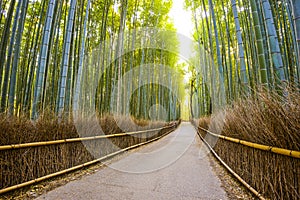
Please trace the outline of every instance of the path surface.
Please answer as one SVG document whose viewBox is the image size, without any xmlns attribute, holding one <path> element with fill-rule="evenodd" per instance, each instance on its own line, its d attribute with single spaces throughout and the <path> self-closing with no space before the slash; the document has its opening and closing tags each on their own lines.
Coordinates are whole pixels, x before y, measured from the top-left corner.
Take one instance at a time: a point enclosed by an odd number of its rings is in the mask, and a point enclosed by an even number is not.
<svg viewBox="0 0 300 200">
<path fill-rule="evenodd" d="M 37 199 L 68 199 L 73 200 L 78 199 L 135 199 L 139 200 L 152 199 L 201 199 L 214 200 L 227 199 L 225 191 L 221 187 L 221 183 L 213 171 L 209 163 L 209 158 L 206 156 L 199 156 L 199 149 L 204 146 L 197 136 L 193 127 L 188 123 L 182 123 L 177 130 L 165 137 L 155 142 L 132 151 L 125 157 L 100 170 L 94 174 L 86 176 L 79 180 L 71 182 L 50 192 Z"/>
</svg>

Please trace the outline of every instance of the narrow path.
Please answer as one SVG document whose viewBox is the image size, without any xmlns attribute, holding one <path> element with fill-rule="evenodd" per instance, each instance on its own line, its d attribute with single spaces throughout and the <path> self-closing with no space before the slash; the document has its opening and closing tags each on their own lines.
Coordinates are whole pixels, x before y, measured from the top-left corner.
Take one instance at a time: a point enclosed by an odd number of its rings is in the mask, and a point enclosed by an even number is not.
<svg viewBox="0 0 300 200">
<path fill-rule="evenodd" d="M 199 150 L 203 144 L 197 136 L 193 127 L 188 123 L 182 123 L 178 129 L 169 135 L 155 142 L 131 152 L 125 157 L 113 163 L 92 175 L 86 176 L 79 180 L 71 182 L 48 193 L 39 197 L 38 199 L 68 199 L 72 200 L 77 199 L 147 199 L 205 199 L 212 200 L 227 199 L 225 191 L 221 187 L 221 183 L 214 173 L 209 163 L 209 158 L 206 156 L 199 156 Z"/>
</svg>

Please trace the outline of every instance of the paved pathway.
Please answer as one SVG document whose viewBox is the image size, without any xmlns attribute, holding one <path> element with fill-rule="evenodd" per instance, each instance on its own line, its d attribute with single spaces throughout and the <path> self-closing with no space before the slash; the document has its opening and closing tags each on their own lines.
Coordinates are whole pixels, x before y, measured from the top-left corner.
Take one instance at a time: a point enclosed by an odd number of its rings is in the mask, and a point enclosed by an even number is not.
<svg viewBox="0 0 300 200">
<path fill-rule="evenodd" d="M 194 129 L 190 124 L 183 122 L 177 130 L 165 137 L 155 142 L 132 151 L 121 159 L 100 170 L 94 174 L 86 176 L 79 180 L 74 181 L 47 193 L 37 199 L 51 199 L 55 200 L 64 199 L 70 200 L 103 199 L 118 199 L 122 200 L 129 199 L 144 200 L 151 199 L 201 199 L 214 200 L 227 199 L 225 191 L 221 187 L 220 181 L 214 173 L 209 163 L 209 158 L 205 156 L 199 156 L 199 149 L 204 147 L 203 143 L 198 138 Z"/>
</svg>

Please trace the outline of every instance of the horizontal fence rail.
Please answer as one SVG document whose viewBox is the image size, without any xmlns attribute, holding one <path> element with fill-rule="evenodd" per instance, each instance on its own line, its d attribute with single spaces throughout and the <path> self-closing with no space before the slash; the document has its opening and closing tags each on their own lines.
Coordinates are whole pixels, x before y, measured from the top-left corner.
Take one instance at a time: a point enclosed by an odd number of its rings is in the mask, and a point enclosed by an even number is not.
<svg viewBox="0 0 300 200">
<path fill-rule="evenodd" d="M 267 199 L 263 197 L 261 193 L 260 193 L 254 188 L 250 185 L 240 176 L 231 168 L 224 162 L 209 144 L 201 135 L 197 128 L 199 128 L 204 131 L 209 131 L 201 127 L 198 127 L 194 125 L 195 130 L 196 128 L 197 133 L 200 138 L 205 144 L 213 154 L 228 171 L 250 191 L 259 199 L 262 200 L 267 200 Z M 218 134 L 211 133 L 215 136 Z"/>
<path fill-rule="evenodd" d="M 12 186 L 2 189 L 0 189 L 0 194 L 2 194 L 31 185 L 43 181 L 47 180 L 51 178 L 66 174 L 73 171 L 92 165 L 100 162 L 117 155 L 124 152 L 138 147 L 152 142 L 157 140 L 174 131 L 174 129 L 168 131 L 162 135 L 148 141 L 141 143 L 122 149 L 118 151 L 102 157 L 85 163 L 80 165 L 75 166 L 61 171 L 46 175 L 46 176 L 41 177 L 16 185 Z M 144 132 L 148 132 L 170 128 L 174 128 L 178 125 L 173 125 L 169 126 L 157 129 L 153 129 L 145 131 L 131 132 L 128 134 L 131 135 L 136 134 Z M 125 135 L 129 135 L 127 134 L 114 134 L 110 135 L 106 135 L 112 137 L 115 135 L 120 136 Z"/>
<path fill-rule="evenodd" d="M 300 151 L 290 150 L 276 147 L 260 144 L 255 143 L 230 137 L 213 133 L 208 130 L 201 127 L 197 127 L 200 129 L 215 137 L 216 137 L 229 141 L 253 148 L 265 151 L 268 151 L 273 153 L 291 157 L 300 159 Z"/>
<path fill-rule="evenodd" d="M 176 125 L 177 124 L 173 125 L 172 125 L 155 129 L 146 130 L 138 131 L 133 132 L 121 133 L 106 135 L 93 136 L 89 137 L 77 138 L 64 139 L 51 141 L 35 142 L 19 144 L 15 144 L 7 145 L 0 146 L 0 151 L 14 149 L 26 148 L 33 147 L 44 146 L 60 144 L 77 142 L 95 140 L 100 139 L 117 137 L 130 135 L 134 135 L 142 133 L 158 131 L 166 129 L 175 127 Z"/>
</svg>

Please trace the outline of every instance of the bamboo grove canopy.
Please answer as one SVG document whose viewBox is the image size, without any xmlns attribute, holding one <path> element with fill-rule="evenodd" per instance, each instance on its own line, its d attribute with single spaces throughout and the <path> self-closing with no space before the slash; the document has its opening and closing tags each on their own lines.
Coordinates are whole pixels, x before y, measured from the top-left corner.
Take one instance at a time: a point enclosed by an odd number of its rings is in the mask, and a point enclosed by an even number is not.
<svg viewBox="0 0 300 200">
<path fill-rule="evenodd" d="M 172 4 L 172 0 L 64 0 L 60 1 L 52 0 L 17 0 L 1 1 L 0 32 L 1 37 L 0 56 L 1 112 L 11 115 L 18 115 L 25 114 L 35 120 L 44 111 L 54 112 L 59 115 L 69 113 L 73 110 L 87 112 L 94 108 L 99 115 L 114 112 L 121 114 L 129 114 L 139 118 L 151 118 L 167 120 L 179 119 L 180 113 L 180 100 L 178 94 L 182 77 L 177 64 L 178 56 L 176 52 L 178 44 L 174 27 L 168 16 Z M 145 69 L 147 64 L 155 65 L 150 73 Z M 148 44 L 165 47 L 164 49 L 151 48 Z M 166 80 L 166 85 L 157 84 L 156 80 Z M 131 77 L 126 82 L 121 79 L 127 74 Z M 125 102 L 130 95 L 130 108 Z M 161 30 L 170 30 L 169 34 Z M 160 106 L 165 108 L 161 111 Z M 116 106 L 116 110 L 111 109 Z"/>
<path fill-rule="evenodd" d="M 299 64 L 300 14 L 300 1 L 294 0 L 221 0 L 196 0 L 194 1 L 186 1 L 186 6 L 193 12 L 193 19 L 195 30 L 193 36 L 198 45 L 194 46 L 198 53 L 192 61 L 196 67 L 191 67 L 194 75 L 192 82 L 193 88 L 192 97 L 195 117 L 211 113 L 213 109 L 231 103 L 238 98 L 253 95 L 258 88 L 263 88 L 269 90 L 277 90 L 284 95 L 287 84 L 295 87 L 299 87 L 300 70 Z"/>
<path fill-rule="evenodd" d="M 101 115 L 115 112 L 119 114 L 132 115 L 138 118 L 172 120 L 180 118 L 180 103 L 184 97 L 183 70 L 179 63 L 178 51 L 179 43 L 176 37 L 176 30 L 168 15 L 172 5 L 172 0 L 4 0 L 0 0 L 0 84 L 1 98 L 0 109 L 2 113 L 19 116 L 23 114 L 35 120 L 42 112 L 49 111 L 60 115 L 74 111 L 87 112 L 92 110 Z M 243 96 L 255 95 L 255 90 L 261 86 L 269 90 L 283 89 L 288 84 L 299 87 L 300 69 L 299 65 L 300 39 L 300 2 L 296 0 L 197 0 L 191 1 L 185 0 L 185 7 L 191 11 L 194 24 L 194 56 L 190 61 L 190 69 L 193 73 L 191 98 L 193 106 L 199 108 L 192 114 L 197 116 L 209 114 L 216 108 L 226 105 Z"/>
</svg>

